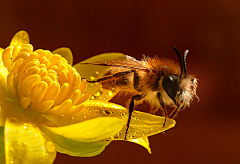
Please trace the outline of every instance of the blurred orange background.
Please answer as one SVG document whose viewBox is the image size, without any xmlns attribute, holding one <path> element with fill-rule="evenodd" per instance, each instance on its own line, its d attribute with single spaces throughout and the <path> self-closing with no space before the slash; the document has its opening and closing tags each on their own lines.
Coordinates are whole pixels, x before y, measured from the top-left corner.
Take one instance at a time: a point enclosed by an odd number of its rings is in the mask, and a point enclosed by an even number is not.
<svg viewBox="0 0 240 164">
<path fill-rule="evenodd" d="M 188 72 L 197 76 L 199 80 L 198 94 L 201 100 L 199 104 L 195 99 L 190 107 L 178 114 L 176 126 L 164 135 L 160 134 L 150 137 L 150 142 L 153 154 L 148 154 L 146 150 L 138 145 L 132 143 L 121 141 L 112 142 L 103 153 L 95 157 L 88 158 L 74 157 L 58 153 L 55 164 L 72 163 L 84 163 L 89 164 L 100 163 L 111 163 L 118 164 L 122 163 L 181 164 L 203 163 L 207 164 L 218 163 L 240 163 L 240 110 L 238 105 L 240 94 L 240 14 L 240 2 L 236 0 L 231 1 L 223 0 L 215 1 L 211 0 L 205 1 L 176 0 L 166 1 L 123 0 L 119 1 L 103 0 L 47 1 L 49 0 L 36 1 L 26 0 L 24 1 L 1 1 L 0 18 L 0 47 L 7 47 L 14 34 L 21 30 L 25 30 L 29 33 L 31 42 L 35 49 L 39 48 L 51 50 L 61 47 L 69 47 L 73 52 L 75 64 L 92 56 L 106 52 L 121 52 L 132 56 L 140 60 L 143 54 L 150 56 L 156 55 L 177 60 L 177 56 L 172 47 L 176 46 L 182 54 L 186 49 L 190 50 L 187 60 Z M 148 111 L 149 105 L 137 106 L 137 109 Z M 114 102 L 119 102 L 115 97 Z"/>
</svg>

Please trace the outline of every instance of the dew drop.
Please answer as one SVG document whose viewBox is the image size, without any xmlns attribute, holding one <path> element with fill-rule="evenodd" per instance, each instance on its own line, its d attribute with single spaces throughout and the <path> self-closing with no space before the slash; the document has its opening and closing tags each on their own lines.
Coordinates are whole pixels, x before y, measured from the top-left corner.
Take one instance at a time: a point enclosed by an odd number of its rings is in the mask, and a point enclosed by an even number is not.
<svg viewBox="0 0 240 164">
<path fill-rule="evenodd" d="M 23 126 L 24 131 L 25 130 L 28 130 L 28 126 Z"/>
<path fill-rule="evenodd" d="M 47 151 L 52 153 L 55 152 L 55 146 L 53 142 L 49 141 L 48 140 L 45 144 L 46 149 Z"/>
<path fill-rule="evenodd" d="M 98 92 L 94 95 L 96 96 L 100 96 L 100 92 Z"/>
<path fill-rule="evenodd" d="M 85 115 L 82 117 L 86 118 L 88 116 Z"/>
<path fill-rule="evenodd" d="M 13 117 L 12 117 L 8 119 L 12 122 L 16 122 L 15 123 L 19 121 L 17 118 Z"/>
<path fill-rule="evenodd" d="M 92 76 L 91 77 L 90 75 L 90 79 L 93 80 L 96 78 Z"/>
</svg>

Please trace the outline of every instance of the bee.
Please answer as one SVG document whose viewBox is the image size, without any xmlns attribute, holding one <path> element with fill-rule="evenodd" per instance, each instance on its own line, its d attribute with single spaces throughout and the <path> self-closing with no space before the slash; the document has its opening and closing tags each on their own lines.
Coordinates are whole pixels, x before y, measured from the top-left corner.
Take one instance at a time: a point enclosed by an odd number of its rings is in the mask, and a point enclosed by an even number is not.
<svg viewBox="0 0 240 164">
<path fill-rule="evenodd" d="M 190 106 L 190 102 L 195 98 L 199 99 L 196 93 L 198 79 L 195 76 L 187 74 L 186 57 L 189 51 L 187 49 L 182 57 L 180 53 L 176 47 L 173 47 L 178 56 L 179 60 L 179 64 L 178 64 L 172 60 L 163 58 L 158 58 L 156 55 L 153 59 L 144 55 L 141 61 L 139 61 L 134 58 L 127 55 L 122 59 L 117 60 L 113 61 L 99 61 L 91 63 L 81 63 L 84 64 L 88 64 L 104 66 L 110 66 L 109 70 L 103 77 L 98 79 L 94 81 L 86 80 L 90 83 L 101 83 L 103 88 L 110 89 L 114 88 L 118 91 L 126 93 L 132 95 L 128 105 L 129 113 L 125 138 L 126 139 L 128 129 L 130 124 L 132 113 L 134 109 L 135 105 L 145 102 L 149 103 L 151 107 L 150 113 L 154 113 L 159 110 L 161 110 L 165 119 L 163 126 L 164 128 L 167 118 L 175 118 L 179 111 L 183 110 L 185 107 Z M 166 105 L 167 106 L 175 107 L 169 115 L 166 109 Z"/>
</svg>

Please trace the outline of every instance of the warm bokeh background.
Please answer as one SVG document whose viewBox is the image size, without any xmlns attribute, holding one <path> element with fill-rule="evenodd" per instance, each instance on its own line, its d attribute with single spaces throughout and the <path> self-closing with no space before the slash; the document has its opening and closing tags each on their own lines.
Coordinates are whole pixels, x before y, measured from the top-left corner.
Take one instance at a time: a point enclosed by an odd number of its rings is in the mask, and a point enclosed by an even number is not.
<svg viewBox="0 0 240 164">
<path fill-rule="evenodd" d="M 122 141 L 114 142 L 108 146 L 102 154 L 91 158 L 80 158 L 59 154 L 56 159 L 55 164 L 72 163 L 132 163 L 171 164 L 176 163 L 180 164 L 201 163 L 209 164 L 218 163 L 240 163 L 240 109 L 239 105 L 240 77 L 239 73 L 240 67 L 240 2 L 236 0 L 231 1 L 225 0 L 215 1 L 211 0 L 205 1 L 175 0 L 167 1 L 122 0 L 118 1 L 106 0 L 98 0 L 52 1 L 46 0 L 38 1 L 27 0 L 23 1 L 1 1 L 0 16 L 0 47 L 6 47 L 14 34 L 20 30 L 26 30 L 30 35 L 31 42 L 35 48 L 40 48 L 52 50 L 64 46 L 70 48 L 74 55 L 74 64 L 95 55 L 105 52 L 122 52 L 138 59 L 144 54 L 151 56 L 157 55 L 177 60 L 177 56 L 171 47 L 176 46 L 182 52 L 189 47 L 190 52 L 187 58 L 188 73 L 196 74 L 199 79 L 198 95 L 202 99 L 199 103 L 194 101 L 191 107 L 180 113 L 177 119 L 176 127 L 168 131 L 166 135 L 160 134 L 150 137 L 150 142 L 153 154 L 149 155 L 145 149 L 135 144 Z M 137 108 L 149 108 L 144 105 Z"/>
</svg>

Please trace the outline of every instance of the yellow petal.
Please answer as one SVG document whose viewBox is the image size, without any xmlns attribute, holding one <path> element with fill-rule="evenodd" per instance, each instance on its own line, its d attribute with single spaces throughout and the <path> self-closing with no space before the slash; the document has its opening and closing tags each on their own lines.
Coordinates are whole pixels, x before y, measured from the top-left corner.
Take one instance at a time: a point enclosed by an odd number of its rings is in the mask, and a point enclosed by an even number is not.
<svg viewBox="0 0 240 164">
<path fill-rule="evenodd" d="M 101 117 L 97 118 L 78 123 L 79 124 L 74 124 L 66 126 L 58 127 L 48 127 L 44 126 L 44 128 L 45 128 L 53 133 L 57 134 L 76 141 L 83 142 L 89 142 L 102 140 L 108 138 L 113 135 L 117 133 L 122 129 L 123 125 L 124 124 L 122 120 L 115 118 L 105 117 Z"/>
<path fill-rule="evenodd" d="M 54 160 L 56 156 L 56 151 L 54 143 L 52 142 L 50 138 L 43 134 L 37 126 L 28 122 L 26 122 L 20 121 L 15 118 L 7 118 L 5 125 L 4 139 L 5 147 L 5 157 L 6 163 L 14 163 L 35 164 L 39 163 L 49 164 L 53 163 Z"/>
<path fill-rule="evenodd" d="M 74 116 L 46 116 L 47 118 L 55 124 L 59 126 L 62 126 L 69 125 L 88 120 L 95 118 L 104 117 L 115 117 L 123 120 L 125 124 L 127 123 L 128 115 L 128 110 L 125 108 L 119 105 L 112 103 L 104 101 L 91 100 L 83 103 L 84 105 L 83 109 L 76 115 Z M 142 112 L 138 111 L 134 111 L 132 117 L 130 125 L 128 132 L 127 140 L 130 139 L 135 139 L 153 135 L 159 133 L 163 132 L 175 126 L 175 120 L 171 119 L 167 119 L 167 121 L 164 129 L 163 125 L 165 118 L 166 117 L 162 117 Z M 117 134 L 115 135 L 110 139 L 115 140 L 124 140 L 126 128 L 126 126 L 123 126 L 123 129 Z"/>
<path fill-rule="evenodd" d="M 52 53 L 54 54 L 58 54 L 65 58 L 68 62 L 68 64 L 72 65 L 73 63 L 73 58 L 72 53 L 70 49 L 65 47 L 61 47 L 63 48 L 59 48 L 53 51 Z"/>
<path fill-rule="evenodd" d="M 175 126 L 175 120 L 171 119 L 168 118 L 165 125 L 165 128 L 163 128 L 163 124 L 165 119 L 165 117 L 162 117 L 146 113 L 138 111 L 134 111 L 132 115 L 132 116 L 129 129 L 128 130 L 127 136 L 127 140 L 132 139 L 142 138 L 143 137 L 155 135 L 155 134 L 163 132 Z M 124 126 L 122 130 L 119 133 L 112 137 L 113 140 L 124 140 L 125 138 L 126 126 Z"/>
<path fill-rule="evenodd" d="M 108 71 L 109 67 L 105 66 L 90 65 L 82 64 L 79 63 L 75 65 L 74 66 L 81 76 L 89 80 L 99 79 L 99 78 L 103 77 L 106 72 Z M 98 83 L 91 83 L 93 84 L 88 84 L 88 86 L 87 91 L 91 91 L 93 96 L 90 98 L 96 100 L 101 100 L 108 101 L 116 95 L 117 91 L 113 91 L 105 90 L 102 89 L 100 84 Z M 106 53 L 98 55 L 97 55 L 86 60 L 80 63 L 89 63 L 98 61 L 109 60 L 116 60 L 116 59 L 124 57 L 125 55 L 121 53 Z"/>
<path fill-rule="evenodd" d="M 125 123 L 127 120 L 127 118 L 128 114 L 127 109 L 122 106 L 112 103 L 104 101 L 91 100 L 83 103 L 84 107 L 83 108 L 78 114 L 74 115 L 66 115 L 62 116 L 50 115 L 46 115 L 44 116 L 50 120 L 50 121 L 59 126 L 64 126 L 78 123 L 84 121 L 89 120 L 94 118 L 103 117 L 116 117 L 123 120 Z"/>
<path fill-rule="evenodd" d="M 19 32 L 15 34 L 11 41 L 10 46 L 20 46 L 17 48 L 19 48 L 24 44 L 29 44 L 30 42 L 28 34 L 26 31 L 19 31 Z"/>
<path fill-rule="evenodd" d="M 148 137 L 141 137 L 143 138 L 130 139 L 127 141 L 132 142 L 138 144 L 142 146 L 147 149 L 147 151 L 150 153 L 148 154 L 152 154 L 151 149 L 149 145 L 149 142 Z"/>
<path fill-rule="evenodd" d="M 2 58 L 2 53 L 4 49 L 0 48 L 0 81 L 7 81 L 7 75 L 9 74 L 7 68 L 4 66 Z"/>
<path fill-rule="evenodd" d="M 14 109 L 15 105 L 14 107 L 15 104 L 13 104 L 14 100 L 15 102 L 17 101 L 16 98 L 13 93 L 12 93 L 7 85 L 7 81 L 6 81 L 1 78 L 3 76 L 0 76 L 0 126 L 4 126 L 5 119 L 6 115 L 6 112 L 10 112 L 11 109 Z"/>
<path fill-rule="evenodd" d="M 5 162 L 4 149 L 4 127 L 0 127 L 0 163 L 3 164 L 7 162 Z"/>
<path fill-rule="evenodd" d="M 85 142 L 80 142 L 73 140 L 67 138 L 60 135 L 58 135 L 46 129 L 43 129 L 45 134 L 47 134 L 52 140 L 55 144 L 56 146 L 56 150 L 61 153 L 67 154 L 72 156 L 89 157 L 95 156 L 101 153 L 105 148 L 111 141 L 107 141 L 101 140 L 103 141 Z"/>
</svg>

